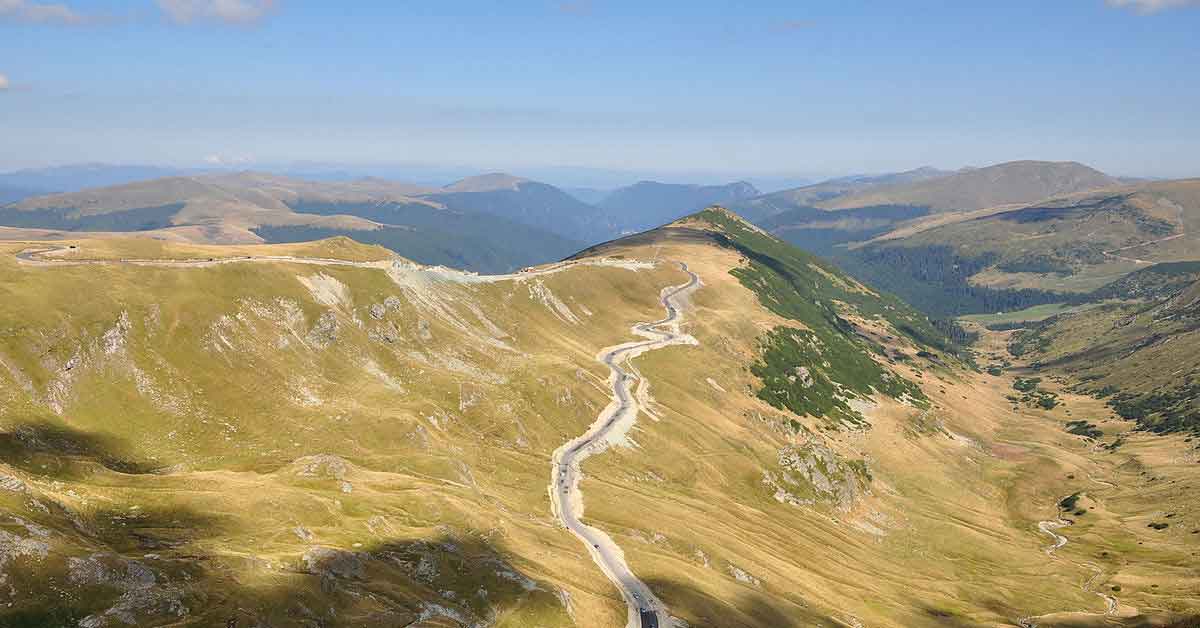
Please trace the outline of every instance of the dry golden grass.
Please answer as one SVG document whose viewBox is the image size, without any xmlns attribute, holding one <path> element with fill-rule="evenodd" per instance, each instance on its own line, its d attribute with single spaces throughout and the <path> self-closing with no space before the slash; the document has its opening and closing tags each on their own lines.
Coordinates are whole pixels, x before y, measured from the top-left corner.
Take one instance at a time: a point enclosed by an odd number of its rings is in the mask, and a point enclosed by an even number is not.
<svg viewBox="0 0 1200 628">
<path fill-rule="evenodd" d="M 867 412 L 870 430 L 846 430 L 777 410 L 753 395 L 759 384 L 749 370 L 764 331 L 794 323 L 772 314 L 728 272 L 743 262 L 735 252 L 695 241 L 609 247 L 603 254 L 663 262 L 651 270 L 579 265 L 556 274 L 491 283 L 396 283 L 380 269 L 281 263 L 233 264 L 186 270 L 111 264 L 56 268 L 20 266 L 11 257 L 22 244 L 0 247 L 0 472 L 28 489 L 0 491 L 0 507 L 48 531 L 49 557 L 27 555 L 10 564 L 17 612 L 70 609 L 72 622 L 115 604 L 108 590 L 64 587 L 65 599 L 43 585 L 68 582 L 65 558 L 105 553 L 155 569 L 160 587 L 186 600 L 193 625 L 224 625 L 231 615 L 289 624 L 309 613 L 335 625 L 413 621 L 433 603 L 480 618 L 492 609 L 496 626 L 620 626 L 625 606 L 573 537 L 554 523 L 546 491 L 551 451 L 586 428 L 608 401 L 607 369 L 593 359 L 601 348 L 631 339 L 630 325 L 662 317 L 658 290 L 686 279 L 672 261 L 686 261 L 704 283 L 687 308 L 685 327 L 701 344 L 653 351 L 635 361 L 655 402 L 630 435 L 634 445 L 588 459 L 583 486 L 587 520 L 612 534 L 637 572 L 689 626 L 775 627 L 818 625 L 919 626 L 1013 625 L 1020 617 L 1072 611 L 1103 612 L 1103 600 L 1079 587 L 1097 561 L 1124 606 L 1156 617 L 1196 609 L 1195 550 L 1195 464 L 1180 441 L 1129 433 L 1121 449 L 1103 454 L 1062 429 L 1071 416 L 1099 420 L 1109 439 L 1129 427 L 1104 415 L 1098 401 L 1059 392 L 1066 404 L 1050 413 L 1010 404 L 1012 374 L 994 377 L 916 358 L 916 348 L 872 321 L 856 318 L 864 332 L 910 357 L 889 367 L 921 384 L 932 405 L 926 410 L 884 399 Z M 818 446 L 840 465 L 864 460 L 872 478 L 866 490 L 801 506 L 780 500 L 764 474 L 782 475 L 781 449 Z M 77 243 L 90 259 L 219 257 L 267 254 L 373 260 L 374 250 L 332 242 L 268 247 L 218 247 L 107 240 Z M 1089 513 L 1063 533 L 1071 542 L 1051 558 L 1036 522 L 1053 518 L 1057 500 L 1085 491 Z M 1168 500 L 1179 507 L 1168 531 L 1146 529 Z M 316 547 L 337 550 L 342 559 L 306 563 Z M 981 352 L 998 352 L 1002 335 L 987 335 Z M 0 529 L 27 539 L 35 534 L 8 521 Z M 460 624 L 437 614 L 422 626 Z M 157 607 L 134 615 L 151 626 Z M 421 569 L 422 559 L 438 566 L 436 577 Z"/>
</svg>

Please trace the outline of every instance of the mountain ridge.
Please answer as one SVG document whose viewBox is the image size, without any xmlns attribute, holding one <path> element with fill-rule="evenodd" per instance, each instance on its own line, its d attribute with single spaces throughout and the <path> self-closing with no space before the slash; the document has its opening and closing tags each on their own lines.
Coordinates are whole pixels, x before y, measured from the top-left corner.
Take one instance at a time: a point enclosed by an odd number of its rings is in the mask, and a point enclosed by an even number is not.
<svg viewBox="0 0 1200 628">
<path fill-rule="evenodd" d="M 824 208 L 834 210 L 880 205 L 907 205 L 926 206 L 935 212 L 972 210 L 1014 203 L 1029 203 L 1055 196 L 1121 185 L 1120 181 L 1078 162 L 1054 162 L 1026 160 L 1009 162 L 957 172 L 920 181 L 895 184 L 833 199 L 819 204 Z"/>
<path fill-rule="evenodd" d="M 207 242 L 250 243 L 266 240 L 288 242 L 350 234 L 366 242 L 384 245 L 423 262 L 499 272 L 567 256 L 582 243 L 511 218 L 475 210 L 468 202 L 455 209 L 441 202 L 440 190 L 377 179 L 361 179 L 343 182 L 313 182 L 273 174 L 246 172 L 174 177 L 29 199 L 0 208 L 0 225 L 67 230 L 137 231 L 148 237 L 162 237 Z"/>
</svg>

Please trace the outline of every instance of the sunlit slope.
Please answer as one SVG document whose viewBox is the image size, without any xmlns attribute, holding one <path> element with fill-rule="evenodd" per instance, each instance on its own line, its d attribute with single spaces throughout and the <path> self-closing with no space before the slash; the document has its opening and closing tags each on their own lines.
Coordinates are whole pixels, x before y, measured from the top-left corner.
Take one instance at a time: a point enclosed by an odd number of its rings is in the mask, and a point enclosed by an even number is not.
<svg viewBox="0 0 1200 628">
<path fill-rule="evenodd" d="M 823 202 L 820 206 L 833 210 L 882 205 L 911 205 L 927 207 L 936 212 L 973 210 L 1013 203 L 1029 203 L 1050 197 L 1087 191 L 1119 185 L 1117 180 L 1085 165 L 1073 162 L 1015 161 L 979 168 L 962 170 L 946 176 L 893 184 L 839 197 Z"/>
<path fill-rule="evenodd" d="M 625 606 L 573 536 L 554 523 L 547 492 L 552 451 L 585 431 L 609 400 L 601 349 L 633 339 L 632 324 L 663 318 L 659 291 L 687 280 L 675 262 L 685 262 L 704 282 L 685 309 L 685 328 L 700 344 L 661 349 L 635 360 L 647 411 L 621 445 L 590 458 L 584 467 L 585 520 L 611 534 L 638 575 L 691 627 L 1014 625 L 1022 617 L 1066 611 L 1104 612 L 1103 601 L 1077 584 L 1092 571 L 1042 551 L 1049 540 L 1036 529 L 1063 496 L 1082 490 L 1096 500 L 1095 538 L 1075 538 L 1060 554 L 1084 553 L 1106 567 L 1100 585 L 1122 584 L 1122 612 L 1165 618 L 1192 608 L 1195 512 L 1181 506 L 1165 535 L 1144 526 L 1145 502 L 1115 500 L 1084 477 L 1118 481 L 1130 444 L 1100 459 L 1064 428 L 1067 410 L 1104 411 L 1101 402 L 1062 393 L 1067 405 L 1048 412 L 1009 404 L 1012 379 L 968 371 L 922 316 L 720 210 L 710 210 L 649 233 L 598 247 L 560 266 L 493 280 L 394 261 L 344 241 L 299 248 L 147 249 L 117 240 L 69 242 L 61 264 L 14 257 L 29 245 L 5 244 L 0 257 L 0 499 L 9 517 L 0 521 L 0 623 L 11 625 L 235 625 L 621 626 Z M 1171 470 L 1183 491 L 1193 476 Z"/>
<path fill-rule="evenodd" d="M 567 256 L 592 239 L 572 240 L 555 230 L 542 229 L 560 208 L 564 225 L 571 226 L 596 211 L 554 188 L 533 182 L 511 183 L 512 189 L 494 189 L 507 181 L 488 176 L 465 180 L 448 188 L 429 188 L 377 179 L 365 179 L 343 182 L 317 182 L 260 173 L 244 173 L 162 178 L 76 192 L 34 197 L 15 204 L 0 206 L 0 226 L 51 231 L 43 234 L 28 233 L 14 237 L 53 239 L 80 233 L 136 233 L 147 238 L 210 243 L 300 242 L 346 235 L 359 241 L 383 246 L 413 260 L 479 271 L 502 272 Z M 0 228 L 0 237 L 10 239 L 15 236 Z"/>
<path fill-rule="evenodd" d="M 1064 373 L 1072 377 L 1078 389 L 1105 400 L 1123 417 L 1136 421 L 1141 428 L 1156 432 L 1189 432 L 1200 435 L 1200 281 L 1171 289 L 1170 275 L 1143 272 L 1133 276 L 1151 279 L 1140 293 L 1134 281 L 1120 282 L 1127 289 L 1121 296 L 1127 299 L 1146 295 L 1136 300 L 1113 301 L 1076 313 L 1056 316 L 1017 334 L 1009 348 L 1013 353 L 1033 361 L 1047 371 Z M 1177 269 L 1186 277 L 1196 270 L 1187 264 L 1165 265 Z"/>
<path fill-rule="evenodd" d="M 591 421 L 604 402 L 602 370 L 592 359 L 596 346 L 623 341 L 628 324 L 657 316 L 657 285 L 677 280 L 677 271 L 589 267 L 586 284 L 557 301 L 556 290 L 573 272 L 520 282 L 473 284 L 426 274 L 407 264 L 397 269 L 248 261 L 186 268 L 120 265 L 32 267 L 17 264 L 8 245 L 3 257 L 2 444 L 5 509 L 21 519 L 5 520 L 5 572 L 15 587 L 4 625 L 73 625 L 87 617 L 131 618 L 143 626 L 168 623 L 180 613 L 199 625 L 224 625 L 229 617 L 281 626 L 320 621 L 349 626 L 381 621 L 403 625 L 425 616 L 472 623 L 488 618 L 509 626 L 568 625 L 570 611 L 599 619 L 616 616 L 618 605 L 572 539 L 555 529 L 544 492 L 550 451 Z M 98 244 L 79 241 L 77 260 L 99 245 L 110 258 L 115 240 Z M 253 253 L 294 254 L 290 247 L 257 247 Z M 118 257 L 147 257 L 140 249 Z"/>
<path fill-rule="evenodd" d="M 1200 261 L 1200 179 L 1150 183 L 1093 193 L 1060 197 L 1014 208 L 943 217 L 937 221 L 909 226 L 837 255 L 837 259 L 860 276 L 894 291 L 931 312 L 943 315 L 1019 310 L 1032 305 L 1066 301 L 1098 289 L 1130 273 L 1160 262 Z"/>
<path fill-rule="evenodd" d="M 1010 404 L 1012 377 L 975 374 L 933 361 L 954 361 L 906 338 L 894 322 L 857 313 L 841 290 L 859 285 L 821 264 L 794 273 L 795 265 L 768 258 L 769 272 L 750 260 L 776 242 L 724 212 L 706 212 L 658 231 L 598 249 L 606 255 L 647 251 L 663 259 L 688 258 L 694 269 L 716 252 L 703 245 L 715 237 L 725 250 L 715 273 L 726 289 L 714 289 L 713 272 L 699 272 L 710 283 L 695 296 L 697 348 L 664 350 L 646 358 L 644 371 L 660 373 L 651 390 L 668 411 L 661 422 L 647 423 L 642 452 L 617 452 L 607 473 L 625 480 L 601 486 L 609 496 L 601 527 L 625 528 L 628 540 L 621 539 L 636 571 L 662 588 L 661 596 L 694 625 L 726 625 L 737 609 L 748 625 L 802 625 L 860 621 L 865 625 L 1014 625 L 1022 617 L 1063 613 L 1077 625 L 1103 625 L 1104 601 L 1074 582 L 1096 576 L 1076 563 L 1046 556 L 1037 521 L 1052 518 L 1060 496 L 1083 490 L 1112 509 L 1094 520 L 1100 535 L 1062 552 L 1104 552 L 1105 572 L 1095 586 L 1120 586 L 1134 602 L 1119 611 L 1134 625 L 1164 611 L 1157 594 L 1169 582 L 1170 597 L 1188 599 L 1186 571 L 1169 567 L 1146 579 L 1158 562 L 1181 560 L 1196 548 L 1187 526 L 1197 522 L 1194 511 L 1165 547 L 1139 523 L 1124 523 L 1126 516 L 1149 516 L 1147 501 L 1107 496 L 1119 492 L 1079 480 L 1089 476 L 1132 484 L 1136 479 L 1116 472 L 1135 457 L 1123 453 L 1093 460 L 1087 444 L 1065 430 L 1071 412 L 1111 417 L 1100 402 L 1063 393 L 1066 403 L 1050 411 Z M 920 384 L 926 400 L 876 393 L 877 405 L 849 404 L 862 409 L 871 428 L 845 430 L 830 425 L 830 415 L 802 417 L 736 391 L 759 394 L 769 388 L 755 371 L 772 352 L 767 341 L 783 327 L 825 328 L 821 316 L 763 319 L 761 310 L 737 305 L 719 267 L 732 263 L 734 277 L 764 287 L 787 275 L 796 278 L 795 292 L 755 290 L 775 311 L 800 293 L 815 311 L 832 302 L 858 339 L 889 366 L 886 372 Z M 804 356 L 791 375 L 795 389 L 819 380 L 810 369 L 835 367 L 838 361 Z M 903 325 L 906 309 L 865 298 L 860 311 L 880 306 Z M 644 512 L 669 512 L 670 523 L 647 532 Z M 1173 473 L 1194 485 L 1195 475 L 1184 463 Z M 631 502 L 622 484 L 636 485 L 641 495 Z M 716 573 L 732 575 L 734 582 L 707 583 Z M 853 380 L 844 370 L 837 375 L 847 389 Z M 1151 603 L 1138 620 L 1137 603 Z M 812 259 L 792 251 L 781 258 Z M 807 612 L 779 600 L 806 604 Z M 1171 604 L 1176 612 L 1196 606 Z M 1154 466 L 1137 458 L 1140 469 Z M 1180 446 L 1153 442 L 1155 448 Z"/>
</svg>

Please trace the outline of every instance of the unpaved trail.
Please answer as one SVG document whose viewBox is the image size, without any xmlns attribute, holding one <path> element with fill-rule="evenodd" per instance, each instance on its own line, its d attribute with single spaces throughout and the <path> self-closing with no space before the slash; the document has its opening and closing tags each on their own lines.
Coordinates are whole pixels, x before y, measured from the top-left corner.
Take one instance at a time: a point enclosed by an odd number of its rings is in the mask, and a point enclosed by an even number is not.
<svg viewBox="0 0 1200 628">
<path fill-rule="evenodd" d="M 1094 575 L 1081 584 L 1081 590 L 1092 593 L 1104 599 L 1106 606 L 1106 610 L 1102 615 L 1106 617 L 1115 616 L 1120 608 L 1120 604 L 1117 598 L 1095 589 L 1104 577 L 1104 572 L 1102 568 L 1092 563 L 1076 563 L 1069 561 L 1073 564 L 1095 571 Z M 1051 557 L 1057 559 L 1056 551 L 1068 544 L 1069 539 L 1056 531 L 1074 524 L 1061 517 L 1061 500 L 1054 505 L 1059 512 L 1059 516 L 1052 520 L 1046 520 L 1038 523 L 1038 529 L 1053 538 L 1052 544 L 1044 549 L 1045 553 Z M 1033 616 L 1019 619 L 1017 624 L 1023 628 L 1037 628 L 1036 620 L 1042 616 Z M 1078 614 L 1099 615 L 1099 613 L 1082 612 Z M 1102 481 L 1093 479 L 1093 482 L 1111 484 Z"/>
<path fill-rule="evenodd" d="M 1139 264 L 1152 264 L 1155 262 L 1118 255 L 1118 252 L 1135 249 L 1174 240 L 1186 236 L 1187 232 L 1182 232 L 1177 234 L 1159 239 L 1121 247 L 1107 251 L 1103 251 L 1103 254 L 1121 260 Z"/>
<path fill-rule="evenodd" d="M 581 464 L 587 457 L 603 451 L 611 444 L 624 441 L 625 435 L 636 421 L 645 399 L 633 393 L 633 386 L 640 376 L 629 360 L 648 351 L 677 344 L 696 344 L 696 340 L 680 330 L 679 299 L 700 286 L 699 278 L 684 262 L 679 265 L 691 277 L 687 283 L 664 290 L 660 300 L 668 315 L 659 321 L 634 325 L 632 332 L 649 340 L 629 342 L 602 350 L 597 359 L 609 367 L 612 401 L 599 415 L 588 431 L 558 448 L 553 455 L 549 489 L 554 516 L 584 543 L 594 561 L 619 590 L 627 605 L 627 628 L 666 628 L 671 620 L 664 606 L 647 586 L 634 575 L 626 563 L 623 552 L 605 532 L 582 523 L 583 499 L 579 484 L 582 477 Z"/>
<path fill-rule="evenodd" d="M 339 266 L 404 272 L 425 275 L 428 279 L 459 283 L 486 283 L 531 278 L 553 274 L 579 266 L 607 266 L 636 270 L 653 267 L 654 263 L 623 259 L 597 258 L 562 261 L 524 269 L 515 273 L 487 275 L 440 266 L 426 266 L 400 257 L 373 261 L 354 261 L 341 259 L 279 255 L 248 255 L 225 257 L 170 259 L 119 258 L 115 259 L 73 259 L 64 257 L 78 250 L 63 246 L 50 247 L 33 247 L 19 251 L 14 256 L 20 265 L 40 267 L 62 267 L 100 265 L 121 265 L 170 268 L 207 268 L 229 264 L 264 263 L 290 263 L 325 266 Z"/>
<path fill-rule="evenodd" d="M 229 264 L 260 263 L 294 263 L 315 265 L 386 269 L 392 265 L 392 260 L 361 262 L 337 259 L 272 255 L 222 257 L 185 259 L 141 259 L 135 258 L 119 259 L 74 259 L 55 257 L 70 250 L 65 248 L 26 249 L 14 254 L 19 264 L 28 266 L 45 267 L 95 266 L 102 265 L 123 265 L 147 267 L 178 268 L 206 268 Z"/>
</svg>

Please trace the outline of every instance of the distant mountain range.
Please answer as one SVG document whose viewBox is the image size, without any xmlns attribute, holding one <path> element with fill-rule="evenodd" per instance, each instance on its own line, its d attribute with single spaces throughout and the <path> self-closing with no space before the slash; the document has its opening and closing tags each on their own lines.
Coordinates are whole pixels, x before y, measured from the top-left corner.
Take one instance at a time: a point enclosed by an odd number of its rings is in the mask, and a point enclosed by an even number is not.
<svg viewBox="0 0 1200 628">
<path fill-rule="evenodd" d="M 713 186 L 646 181 L 609 191 L 592 188 L 566 191 L 548 184 L 499 172 L 469 177 L 444 186 L 407 184 L 380 178 L 317 181 L 254 172 L 176 175 L 49 195 L 36 195 L 38 190 L 157 175 L 170 170 L 155 167 L 89 165 L 20 172 L 0 176 L 0 202 L 20 201 L 0 208 L 0 225 L 66 231 L 140 231 L 158 237 L 207 242 L 285 242 L 341 235 L 384 246 L 421 262 L 496 272 L 561 258 L 582 247 L 654 227 L 714 204 L 728 207 L 789 242 L 829 258 L 938 315 L 987 311 L 995 307 L 1053 301 L 1059 291 L 1089 291 L 1143 259 L 1116 250 L 1157 239 L 1161 254 L 1146 254 L 1145 262 L 1186 260 L 1200 226 L 1188 229 L 1183 216 L 1197 203 L 1187 182 L 1129 182 L 1074 162 L 1023 161 L 951 171 L 926 167 L 898 173 L 851 176 L 763 195 L 746 181 Z M 955 272 L 930 277 L 929 268 L 944 264 Z"/>
<path fill-rule="evenodd" d="M 823 202 L 820 206 L 826 209 L 845 209 L 884 205 L 907 205 L 927 207 L 933 212 L 971 210 L 1015 203 L 1028 203 L 1059 195 L 1088 191 L 1121 184 L 1118 180 L 1092 168 L 1073 162 L 1017 161 L 981 168 L 960 171 L 949 175 L 924 177 L 918 180 L 878 185 Z"/>
<path fill-rule="evenodd" d="M 504 174 L 489 174 L 461 180 L 443 188 L 420 196 L 426 200 L 457 210 L 498 216 L 578 242 L 592 243 L 608 239 L 615 234 L 613 220 L 606 216 L 595 207 L 579 200 L 554 186 Z"/>
<path fill-rule="evenodd" d="M 719 186 L 680 185 L 645 182 L 609 193 L 597 207 L 551 185 L 502 173 L 472 176 L 441 187 L 400 183 L 379 178 L 316 181 L 256 172 L 173 175 L 129 182 L 164 170 L 139 167 L 76 166 L 6 175 L 9 180 L 39 187 L 0 189 L 5 206 L 0 206 L 0 225 L 28 229 L 47 229 L 63 232 L 97 231 L 138 232 L 155 237 L 202 242 L 293 242 L 346 234 L 361 242 L 384 245 L 402 255 L 427 264 L 441 264 L 484 272 L 505 272 L 530 264 L 560 259 L 588 245 L 612 239 L 622 234 L 651 228 L 707 206 L 753 196 L 758 192 L 746 182 Z M 73 189 L 92 181 L 121 181 L 113 185 Z M 53 187 L 71 190 L 52 195 L 39 192 Z"/>
<path fill-rule="evenodd" d="M 0 209 L 0 225 L 73 231 L 149 231 L 156 237 L 203 242 L 290 242 L 345 235 L 366 243 L 380 244 L 422 263 L 447 265 L 484 272 L 499 272 L 567 256 L 586 243 L 568 237 L 507 216 L 519 214 L 512 207 L 534 207 L 546 214 L 578 212 L 588 207 L 561 192 L 547 195 L 546 186 L 490 176 L 464 180 L 446 188 L 432 188 L 372 179 L 343 182 L 315 182 L 248 172 L 235 174 L 172 177 L 64 194 L 34 197 Z M 561 232 L 581 233 L 569 220 Z M 529 202 L 513 202 L 514 195 Z M 526 217 L 539 218 L 532 209 Z"/>
<path fill-rule="evenodd" d="M 3 189 L 18 191 L 22 194 L 21 198 L 42 194 L 73 192 L 90 188 L 111 186 L 158 178 L 187 174 L 195 172 L 185 169 L 153 166 L 131 165 L 116 165 L 91 163 L 19 170 L 14 172 L 0 173 L 0 203 L 20 199 L 10 196 L 5 200 Z"/>
<path fill-rule="evenodd" d="M 1200 260 L 1200 178 L 1111 187 L 1090 192 L 1062 195 L 1028 204 L 944 214 L 912 220 L 867 243 L 834 250 L 831 256 L 862 279 L 891 290 L 935 315 L 1011 311 L 1042 303 L 1062 302 L 1099 288 L 1123 276 L 1154 263 Z"/>
<path fill-rule="evenodd" d="M 752 184 L 742 181 L 721 185 L 698 185 L 662 183 L 650 181 L 643 181 L 633 185 L 617 189 L 605 196 L 598 204 L 615 222 L 620 233 L 630 233 L 643 231 L 713 205 L 729 206 L 741 201 L 758 196 L 759 192 Z"/>
<path fill-rule="evenodd" d="M 592 187 L 570 187 L 563 190 L 578 200 L 589 204 L 595 205 L 602 201 L 612 190 L 601 189 Z"/>
<path fill-rule="evenodd" d="M 929 167 L 902 172 L 877 175 L 860 175 L 837 178 L 806 186 L 788 189 L 759 196 L 733 205 L 741 214 L 749 219 L 759 221 L 780 213 L 799 208 L 814 208 L 825 202 L 861 191 L 893 184 L 900 184 L 916 182 L 948 176 L 954 173 Z"/>
</svg>

